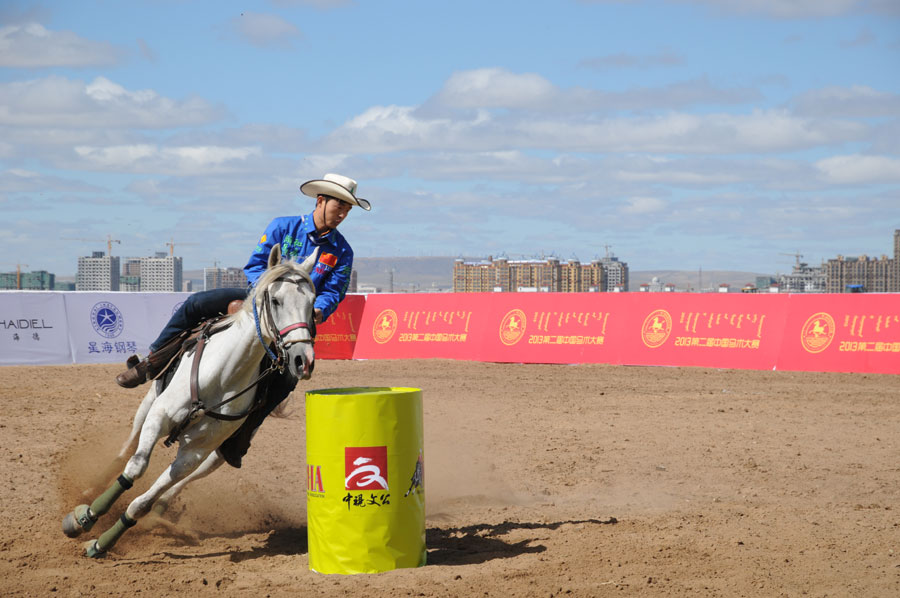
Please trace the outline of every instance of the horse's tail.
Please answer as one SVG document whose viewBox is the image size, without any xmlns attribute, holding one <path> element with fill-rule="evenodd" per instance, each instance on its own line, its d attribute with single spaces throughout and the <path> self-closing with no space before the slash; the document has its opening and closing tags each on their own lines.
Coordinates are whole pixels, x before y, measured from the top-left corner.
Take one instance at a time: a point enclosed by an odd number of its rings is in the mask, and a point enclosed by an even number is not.
<svg viewBox="0 0 900 598">
<path fill-rule="evenodd" d="M 282 418 L 290 418 L 294 415 L 295 411 L 292 404 L 292 395 L 289 395 L 287 398 L 277 405 L 270 415 L 271 417 Z"/>
</svg>

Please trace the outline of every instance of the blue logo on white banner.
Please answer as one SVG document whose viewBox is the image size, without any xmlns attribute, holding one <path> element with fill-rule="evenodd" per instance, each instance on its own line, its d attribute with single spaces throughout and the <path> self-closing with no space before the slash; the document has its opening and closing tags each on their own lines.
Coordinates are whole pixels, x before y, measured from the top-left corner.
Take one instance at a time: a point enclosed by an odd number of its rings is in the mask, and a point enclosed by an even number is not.
<svg viewBox="0 0 900 598">
<path fill-rule="evenodd" d="M 91 314 L 91 322 L 94 329 L 97 333 L 107 338 L 115 338 L 121 333 L 124 327 L 124 319 L 120 311 L 114 304 L 107 302 L 99 302 L 93 308 Z"/>
</svg>

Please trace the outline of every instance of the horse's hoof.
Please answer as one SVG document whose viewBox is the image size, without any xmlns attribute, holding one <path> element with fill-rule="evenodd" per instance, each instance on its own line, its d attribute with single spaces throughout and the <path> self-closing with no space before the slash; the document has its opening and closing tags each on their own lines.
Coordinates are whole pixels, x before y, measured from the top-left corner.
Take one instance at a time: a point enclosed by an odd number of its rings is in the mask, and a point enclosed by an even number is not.
<svg viewBox="0 0 900 598">
<path fill-rule="evenodd" d="M 78 506 L 71 512 L 65 516 L 62 522 L 62 527 L 64 534 L 68 537 L 73 538 L 77 537 L 82 533 L 91 529 L 95 522 L 93 518 L 88 505 L 83 504 Z"/>
<path fill-rule="evenodd" d="M 83 544 L 84 552 L 85 556 L 92 558 L 100 558 L 105 557 L 107 553 L 105 551 L 101 551 L 98 546 L 96 540 L 91 540 Z"/>
</svg>

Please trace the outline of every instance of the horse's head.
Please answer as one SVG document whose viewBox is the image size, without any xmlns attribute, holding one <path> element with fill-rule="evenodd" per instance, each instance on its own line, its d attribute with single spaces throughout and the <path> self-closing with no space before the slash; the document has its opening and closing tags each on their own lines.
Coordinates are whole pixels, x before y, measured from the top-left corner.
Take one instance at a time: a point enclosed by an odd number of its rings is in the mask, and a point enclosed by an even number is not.
<svg viewBox="0 0 900 598">
<path fill-rule="evenodd" d="M 260 323 L 267 328 L 265 335 L 276 344 L 276 354 L 283 357 L 289 370 L 296 378 L 305 380 L 310 378 L 315 362 L 313 345 L 315 334 L 314 305 L 316 294 L 310 275 L 317 262 L 317 250 L 301 264 L 290 262 L 281 263 L 280 245 L 275 244 L 270 253 L 267 270 L 257 283 L 254 298 L 260 306 Z"/>
</svg>

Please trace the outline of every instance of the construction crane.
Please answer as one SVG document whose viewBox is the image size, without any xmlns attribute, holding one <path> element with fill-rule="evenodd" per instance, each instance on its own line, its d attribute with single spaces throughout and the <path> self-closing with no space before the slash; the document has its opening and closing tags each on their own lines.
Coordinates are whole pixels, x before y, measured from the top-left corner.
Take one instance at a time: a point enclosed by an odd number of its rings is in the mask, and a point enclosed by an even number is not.
<svg viewBox="0 0 900 598">
<path fill-rule="evenodd" d="M 106 244 L 107 242 L 107 256 L 111 256 L 111 249 L 112 243 L 117 243 L 121 244 L 121 241 L 116 239 L 112 239 L 111 235 L 107 235 Z M 87 242 L 97 242 L 97 239 L 77 238 L 63 238 L 63 240 L 69 240 Z"/>
<path fill-rule="evenodd" d="M 164 243 L 169 249 L 169 253 L 170 257 L 174 255 L 174 251 L 175 243 L 173 238 L 170 238 L 170 242 Z M 178 244 L 179 246 L 188 245 L 199 245 L 196 243 L 185 243 L 179 242 Z"/>
<path fill-rule="evenodd" d="M 791 253 L 779 252 L 780 255 L 783 255 L 795 257 L 796 263 L 798 265 L 802 264 L 800 260 L 804 257 L 799 251 L 795 253 Z"/>
<path fill-rule="evenodd" d="M 21 281 L 21 269 L 24 265 L 24 267 L 28 267 L 28 264 L 16 263 L 16 290 L 22 290 Z"/>
</svg>

